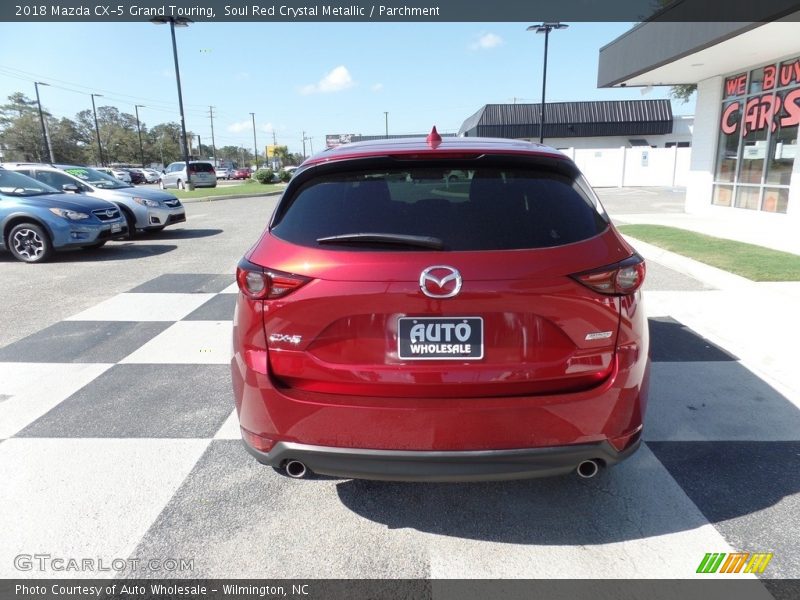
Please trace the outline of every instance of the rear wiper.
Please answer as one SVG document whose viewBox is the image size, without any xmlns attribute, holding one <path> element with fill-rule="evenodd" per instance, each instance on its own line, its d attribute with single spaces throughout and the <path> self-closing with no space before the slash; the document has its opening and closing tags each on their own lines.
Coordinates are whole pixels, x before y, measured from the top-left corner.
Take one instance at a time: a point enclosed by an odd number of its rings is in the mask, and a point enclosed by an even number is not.
<svg viewBox="0 0 800 600">
<path fill-rule="evenodd" d="M 321 244 L 375 243 L 384 244 L 390 244 L 412 246 L 441 250 L 445 247 L 442 240 L 436 237 L 381 233 L 350 233 L 339 235 L 317 238 L 317 242 Z"/>
</svg>

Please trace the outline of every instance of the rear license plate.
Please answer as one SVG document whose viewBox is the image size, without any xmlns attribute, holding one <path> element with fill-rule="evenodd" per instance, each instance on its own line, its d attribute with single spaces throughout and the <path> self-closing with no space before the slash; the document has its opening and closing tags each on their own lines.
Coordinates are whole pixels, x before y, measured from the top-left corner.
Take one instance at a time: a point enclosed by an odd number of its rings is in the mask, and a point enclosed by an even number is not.
<svg viewBox="0 0 800 600">
<path fill-rule="evenodd" d="M 479 317 L 399 317 L 398 322 L 398 357 L 405 360 L 477 360 L 483 358 L 483 319 Z"/>
<path fill-rule="evenodd" d="M 120 224 L 112 224 L 111 228 L 111 232 L 114 233 L 120 232 L 122 229 L 122 225 Z"/>
</svg>

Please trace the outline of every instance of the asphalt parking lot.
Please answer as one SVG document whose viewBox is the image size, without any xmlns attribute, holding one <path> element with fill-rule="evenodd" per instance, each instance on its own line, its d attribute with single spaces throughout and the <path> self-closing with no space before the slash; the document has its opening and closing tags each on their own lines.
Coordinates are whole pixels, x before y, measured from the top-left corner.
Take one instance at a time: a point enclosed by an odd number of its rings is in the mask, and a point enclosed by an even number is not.
<svg viewBox="0 0 800 600">
<path fill-rule="evenodd" d="M 263 228 L 276 198 L 246 198 L 187 204 L 187 223 L 128 242 L 113 242 L 98 250 L 61 253 L 50 264 L 26 265 L 0 254 L 0 300 L 5 312 L 0 347 L 0 578 L 54 576 L 52 570 L 17 571 L 13 558 L 22 553 L 77 557 L 191 559 L 194 567 L 182 572 L 128 571 L 136 577 L 431 578 L 693 578 L 706 552 L 770 552 L 775 554 L 761 578 L 800 578 L 800 557 L 796 552 L 800 501 L 800 395 L 748 359 L 747 339 L 721 343 L 716 307 L 731 301 L 736 291 L 648 258 L 647 303 L 650 318 L 653 367 L 645 444 L 633 458 L 589 481 L 572 476 L 538 480 L 472 484 L 407 484 L 317 478 L 293 481 L 255 462 L 240 445 L 228 375 L 235 264 Z M 624 189 L 600 193 L 612 216 L 638 210 L 672 210 L 683 198 L 667 189 L 653 196 Z M 118 575 L 113 573 L 57 573 L 77 577 Z"/>
</svg>

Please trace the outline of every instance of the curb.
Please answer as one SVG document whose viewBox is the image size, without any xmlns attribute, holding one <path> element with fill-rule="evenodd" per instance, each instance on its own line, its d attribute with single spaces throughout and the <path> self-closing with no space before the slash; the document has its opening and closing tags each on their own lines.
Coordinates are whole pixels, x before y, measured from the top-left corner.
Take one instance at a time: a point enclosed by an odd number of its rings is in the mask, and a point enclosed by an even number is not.
<svg viewBox="0 0 800 600">
<path fill-rule="evenodd" d="M 691 258 L 672 252 L 630 236 L 622 234 L 627 241 L 648 260 L 652 260 L 664 266 L 685 274 L 721 290 L 739 289 L 754 286 L 758 283 L 746 278 L 706 264 Z"/>
<path fill-rule="evenodd" d="M 219 200 L 223 200 L 239 198 L 266 197 L 274 196 L 283 194 L 283 191 L 275 191 L 271 192 L 263 192 L 244 195 L 243 194 L 229 195 L 222 195 L 199 197 L 183 199 L 178 198 L 182 203 L 211 202 Z"/>
</svg>

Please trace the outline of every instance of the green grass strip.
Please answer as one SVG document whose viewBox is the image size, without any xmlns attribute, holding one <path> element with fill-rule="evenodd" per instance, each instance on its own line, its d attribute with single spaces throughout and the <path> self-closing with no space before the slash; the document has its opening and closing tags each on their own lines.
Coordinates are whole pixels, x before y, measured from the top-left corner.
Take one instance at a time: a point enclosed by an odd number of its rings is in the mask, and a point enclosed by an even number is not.
<svg viewBox="0 0 800 600">
<path fill-rule="evenodd" d="M 651 244 L 755 281 L 800 281 L 800 255 L 769 249 L 761 246 L 723 239 L 668 226 L 635 224 L 623 225 L 618 228 L 624 234 Z"/>
<path fill-rule="evenodd" d="M 192 191 L 169 189 L 165 191 L 175 194 L 179 199 L 187 199 L 220 196 L 249 196 L 255 194 L 260 194 L 270 192 L 281 191 L 285 189 L 285 185 L 281 185 L 250 183 L 245 183 L 240 185 L 222 186 L 218 186 L 215 188 L 197 188 Z"/>
</svg>

